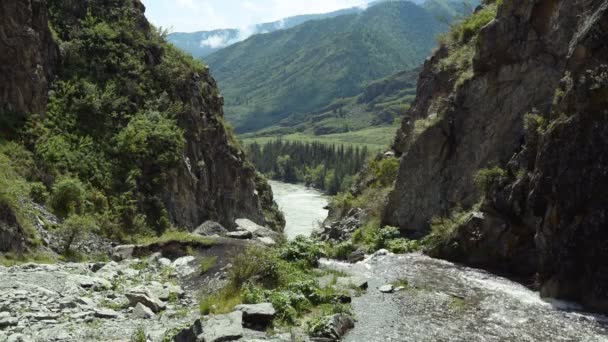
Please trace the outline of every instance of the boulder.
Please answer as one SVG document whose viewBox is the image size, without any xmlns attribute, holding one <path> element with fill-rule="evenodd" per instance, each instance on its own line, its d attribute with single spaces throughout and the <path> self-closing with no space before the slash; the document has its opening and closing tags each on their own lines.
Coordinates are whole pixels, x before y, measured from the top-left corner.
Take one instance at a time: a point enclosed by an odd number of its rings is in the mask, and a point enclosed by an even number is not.
<svg viewBox="0 0 608 342">
<path fill-rule="evenodd" d="M 5 317 L 0 319 L 0 329 L 3 329 L 7 327 L 13 326 L 17 326 L 17 325 L 19 321 L 17 318 L 11 317 Z"/>
<path fill-rule="evenodd" d="M 173 337 L 173 342 L 200 342 L 204 341 L 202 336 L 203 332 L 201 321 L 200 319 L 197 319 L 192 326 L 181 330 L 178 334 Z"/>
<path fill-rule="evenodd" d="M 194 230 L 193 234 L 204 236 L 224 236 L 229 231 L 219 223 L 212 221 L 206 221 Z"/>
<path fill-rule="evenodd" d="M 273 239 L 269 237 L 258 237 L 257 240 L 261 242 L 263 244 L 267 246 L 274 246 L 276 245 L 276 241 Z"/>
<path fill-rule="evenodd" d="M 390 285 L 384 285 L 379 287 L 379 291 L 383 293 L 390 293 L 394 292 L 394 286 L 389 284 Z"/>
<path fill-rule="evenodd" d="M 112 259 L 118 261 L 120 261 L 133 258 L 133 254 L 135 250 L 136 246 L 134 245 L 120 245 L 115 247 L 114 247 L 112 251 Z"/>
<path fill-rule="evenodd" d="M 153 295 L 148 289 L 144 288 L 135 288 L 128 291 L 125 295 L 128 300 L 133 307 L 140 303 L 151 309 L 155 314 L 165 309 L 166 307 L 165 303 Z"/>
<path fill-rule="evenodd" d="M 138 319 L 150 319 L 155 317 L 155 314 L 150 308 L 138 302 L 133 310 L 133 316 Z"/>
<path fill-rule="evenodd" d="M 118 317 L 119 315 L 116 311 L 109 309 L 96 309 L 94 312 L 95 317 L 105 319 L 114 319 Z"/>
<path fill-rule="evenodd" d="M 259 225 L 248 219 L 236 219 L 235 222 L 238 228 L 236 229 L 243 231 L 248 231 L 256 237 L 268 237 L 274 239 L 275 241 L 279 239 L 280 234 L 268 228 Z"/>
<path fill-rule="evenodd" d="M 365 259 L 365 252 L 362 250 L 356 250 L 349 255 L 347 259 L 349 263 L 356 263 Z"/>
<path fill-rule="evenodd" d="M 238 340 L 243 337 L 244 332 L 242 324 L 243 324 L 243 312 L 239 311 L 235 311 L 225 315 L 218 315 L 210 317 L 203 325 L 203 340 L 206 342 L 214 342 Z"/>
<path fill-rule="evenodd" d="M 226 234 L 226 237 L 236 239 L 241 239 L 243 240 L 250 239 L 254 236 L 253 235 L 251 232 L 243 230 L 239 230 L 241 231 L 230 232 Z"/>
<path fill-rule="evenodd" d="M 81 287 L 85 289 L 91 289 L 95 291 L 99 291 L 108 290 L 112 288 L 111 284 L 108 280 L 101 278 L 84 276 L 82 275 L 71 275 L 69 281 L 76 283 Z"/>
<path fill-rule="evenodd" d="M 262 304 L 239 305 L 235 307 L 235 310 L 243 312 L 243 321 L 246 327 L 250 327 L 256 329 L 265 329 L 272 321 L 276 315 L 276 311 L 271 303 L 260 303 Z"/>
<path fill-rule="evenodd" d="M 328 316 L 324 317 L 322 323 L 313 330 L 312 337 L 313 337 L 326 339 L 330 341 L 337 341 L 341 339 L 350 329 L 354 328 L 354 320 L 350 316 L 342 314 L 334 314 L 336 315 Z"/>
</svg>

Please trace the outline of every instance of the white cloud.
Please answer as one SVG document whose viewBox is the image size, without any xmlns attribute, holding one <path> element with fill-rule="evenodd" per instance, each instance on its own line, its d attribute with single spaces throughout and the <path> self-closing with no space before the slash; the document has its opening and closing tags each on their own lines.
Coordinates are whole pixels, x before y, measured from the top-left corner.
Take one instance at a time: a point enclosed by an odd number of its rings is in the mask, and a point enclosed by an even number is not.
<svg viewBox="0 0 608 342">
<path fill-rule="evenodd" d="M 146 16 L 156 25 L 174 29 L 172 30 L 188 32 L 226 28 L 240 28 L 246 33 L 248 28 L 258 23 L 274 21 L 288 17 L 302 14 L 323 13 L 345 8 L 365 6 L 372 0 L 238 0 L 142 0 L 147 8 Z"/>
</svg>

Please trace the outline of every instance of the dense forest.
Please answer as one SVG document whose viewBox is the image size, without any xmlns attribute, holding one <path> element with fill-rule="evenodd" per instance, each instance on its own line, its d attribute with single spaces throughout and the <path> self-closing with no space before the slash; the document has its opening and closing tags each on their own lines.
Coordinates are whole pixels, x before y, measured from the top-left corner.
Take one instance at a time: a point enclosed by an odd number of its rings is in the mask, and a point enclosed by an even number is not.
<svg viewBox="0 0 608 342">
<path fill-rule="evenodd" d="M 302 183 L 323 190 L 332 195 L 350 188 L 354 181 L 354 177 L 364 164 L 368 156 L 368 151 L 366 147 L 362 148 L 342 145 L 329 145 L 318 143 L 286 142 L 279 139 L 275 141 L 262 145 L 254 142 L 246 147 L 250 158 L 258 170 L 270 178 L 291 183 Z"/>
</svg>

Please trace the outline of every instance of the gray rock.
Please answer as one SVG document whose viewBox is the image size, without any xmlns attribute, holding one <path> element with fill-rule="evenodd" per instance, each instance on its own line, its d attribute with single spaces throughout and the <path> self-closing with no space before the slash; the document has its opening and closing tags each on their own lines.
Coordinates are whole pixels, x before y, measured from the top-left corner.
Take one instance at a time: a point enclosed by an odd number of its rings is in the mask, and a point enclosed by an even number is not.
<svg viewBox="0 0 608 342">
<path fill-rule="evenodd" d="M 135 318 L 142 319 L 150 319 L 155 317 L 155 313 L 149 308 L 140 303 L 137 303 L 137 304 L 133 310 L 133 315 Z"/>
<path fill-rule="evenodd" d="M 55 320 L 59 318 L 60 314 L 48 312 L 42 312 L 38 313 L 30 314 L 29 317 L 34 320 L 38 321 Z"/>
<path fill-rule="evenodd" d="M 7 327 L 13 326 L 17 326 L 19 321 L 17 318 L 11 317 L 0 318 L 0 329 L 3 329 Z"/>
<path fill-rule="evenodd" d="M 112 288 L 111 284 L 108 280 L 101 278 L 84 276 L 82 275 L 71 275 L 71 279 L 81 287 L 87 289 L 92 289 L 96 291 L 108 290 Z"/>
<path fill-rule="evenodd" d="M 94 312 L 90 311 L 84 311 L 86 312 L 81 312 L 73 314 L 71 317 L 72 319 L 77 320 L 83 319 L 94 315 Z"/>
<path fill-rule="evenodd" d="M 249 231 L 251 233 L 256 237 L 268 237 L 277 240 L 280 234 L 268 228 L 259 225 L 248 219 L 236 219 L 235 222 L 239 230 Z"/>
<path fill-rule="evenodd" d="M 5 342 L 34 342 L 36 341 L 32 338 L 26 335 L 19 333 L 15 334 L 14 334 L 8 337 L 8 340 Z"/>
<path fill-rule="evenodd" d="M 215 235 L 222 236 L 229 232 L 228 231 L 228 230 L 218 223 L 213 221 L 206 221 L 193 231 L 193 234 L 195 234 L 203 236 L 213 236 Z"/>
<path fill-rule="evenodd" d="M 116 311 L 109 309 L 96 309 L 94 312 L 95 317 L 105 319 L 114 319 L 118 317 L 119 315 Z"/>
<path fill-rule="evenodd" d="M 144 288 L 134 288 L 125 293 L 126 298 L 127 298 L 132 306 L 136 306 L 139 302 L 151 309 L 155 314 L 165 309 L 166 307 L 165 303 L 153 295 L 148 289 Z"/>
<path fill-rule="evenodd" d="M 268 246 L 272 246 L 276 245 L 276 241 L 273 239 L 269 237 L 258 237 L 257 240 L 261 242 L 265 245 Z"/>
<path fill-rule="evenodd" d="M 173 338 L 173 342 L 202 342 L 203 340 L 202 336 L 203 332 L 202 324 L 200 319 L 197 319 L 191 327 L 183 329 L 175 336 Z"/>
<path fill-rule="evenodd" d="M 384 285 L 379 287 L 379 291 L 383 293 L 390 293 L 394 292 L 394 286 L 389 284 L 390 285 Z"/>
<path fill-rule="evenodd" d="M 251 239 L 253 236 L 254 235 L 250 232 L 245 230 L 240 230 L 238 231 L 226 233 L 226 237 L 236 239 L 243 239 L 243 240 L 247 239 Z"/>
<path fill-rule="evenodd" d="M 158 262 L 161 266 L 170 267 L 172 264 L 171 260 L 167 258 L 162 258 L 158 259 Z"/>
<path fill-rule="evenodd" d="M 237 340 L 243 337 L 244 331 L 242 325 L 243 312 L 239 311 L 236 311 L 229 314 L 212 316 L 203 324 L 203 338 L 205 342 L 215 342 Z"/>
<path fill-rule="evenodd" d="M 81 297 L 76 300 L 77 303 L 88 307 L 92 307 L 96 306 L 96 304 L 94 300 L 88 297 Z"/>
<path fill-rule="evenodd" d="M 235 310 L 243 312 L 243 321 L 247 327 L 262 328 L 266 328 L 272 321 L 276 315 L 276 311 L 271 303 L 260 303 L 262 304 L 240 305 L 235 306 Z"/>
<path fill-rule="evenodd" d="M 342 314 L 336 314 L 331 316 L 327 316 L 323 318 L 324 322 L 323 321 L 324 326 L 320 329 L 315 332 L 312 337 L 327 339 L 330 341 L 337 341 L 341 339 L 350 329 L 354 328 L 354 320 L 350 316 Z"/>
<path fill-rule="evenodd" d="M 120 261 L 133 258 L 133 254 L 136 246 L 134 245 L 119 245 L 121 246 L 116 246 L 112 251 L 112 259 L 118 261 Z"/>
<path fill-rule="evenodd" d="M 363 250 L 356 250 L 349 255 L 347 259 L 349 263 L 356 263 L 365 259 L 365 254 Z"/>
</svg>

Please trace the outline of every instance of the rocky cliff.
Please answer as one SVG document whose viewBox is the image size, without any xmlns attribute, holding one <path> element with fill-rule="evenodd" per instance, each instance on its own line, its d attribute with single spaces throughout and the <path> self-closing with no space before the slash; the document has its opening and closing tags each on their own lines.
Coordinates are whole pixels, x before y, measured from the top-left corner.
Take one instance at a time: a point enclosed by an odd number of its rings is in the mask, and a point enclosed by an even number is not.
<svg viewBox="0 0 608 342">
<path fill-rule="evenodd" d="M 18 0 L 14 1 L 3 1 L 0 5 L 0 65 L 0 127 L 0 133 L 7 133 L 8 129 L 18 125 L 24 121 L 26 113 L 44 113 L 46 107 L 48 82 L 52 66 L 57 56 L 57 48 L 53 41 L 47 22 L 47 12 L 45 2 L 30 0 Z"/>
<path fill-rule="evenodd" d="M 271 188 L 247 160 L 223 119 L 223 100 L 207 67 L 178 52 L 164 40 L 163 35 L 150 25 L 144 16 L 145 8 L 138 0 L 111 3 L 96 0 L 78 1 L 19 1 L 2 2 L 0 26 L 0 99 L 3 137 L 29 149 L 35 166 L 24 178 L 24 189 L 31 188 L 31 182 L 39 182 L 52 196 L 59 196 L 58 181 L 68 179 L 82 192 L 81 199 L 73 198 L 67 214 L 87 216 L 95 219 L 98 227 L 114 236 L 148 233 L 153 228 L 159 234 L 172 225 L 193 229 L 207 220 L 215 220 L 229 228 L 235 227 L 235 218 L 246 218 L 281 231 L 285 221 L 273 200 Z M 27 164 L 24 158 L 16 157 L 9 160 L 16 165 Z"/>
<path fill-rule="evenodd" d="M 426 62 L 418 83 L 417 98 L 398 132 L 394 148 L 402 158 L 399 175 L 384 215 L 384 223 L 400 227 L 407 235 L 420 236 L 428 234 L 433 217 L 449 217 L 456 207 L 465 212 L 455 224 L 454 230 L 432 250 L 430 254 L 480 266 L 528 275 L 538 272 L 538 281 L 543 295 L 581 300 L 589 307 L 608 310 L 608 280 L 605 276 L 608 217 L 604 195 L 608 187 L 608 98 L 606 30 L 608 26 L 608 1 L 505 0 L 485 3 L 465 24 L 462 33 L 445 44 Z M 477 31 L 467 30 L 470 25 L 493 10 L 496 17 Z M 485 176 L 485 186 L 481 186 L 475 182 L 477 174 Z"/>
</svg>

